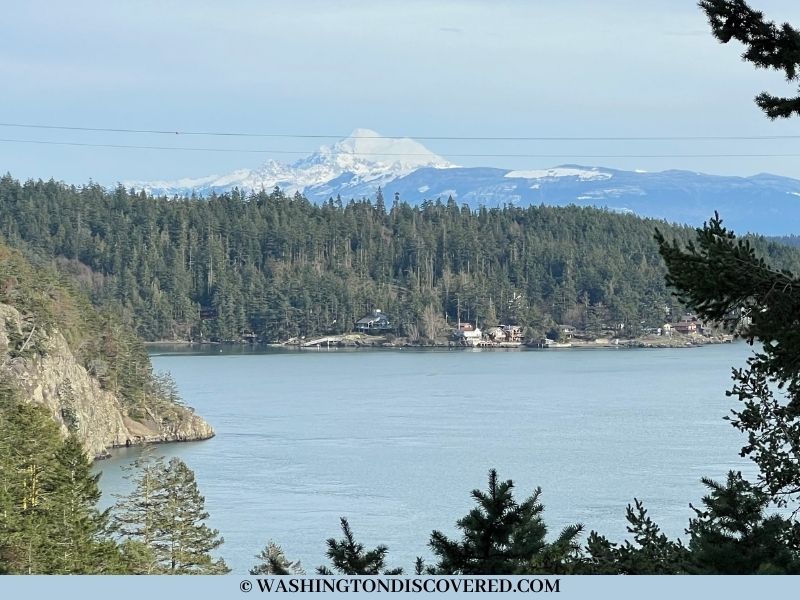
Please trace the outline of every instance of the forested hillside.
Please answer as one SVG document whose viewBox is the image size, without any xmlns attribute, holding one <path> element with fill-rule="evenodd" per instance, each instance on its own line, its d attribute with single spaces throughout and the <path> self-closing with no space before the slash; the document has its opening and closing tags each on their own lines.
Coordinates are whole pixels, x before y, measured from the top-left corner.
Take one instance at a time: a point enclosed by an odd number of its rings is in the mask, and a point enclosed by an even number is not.
<svg viewBox="0 0 800 600">
<path fill-rule="evenodd" d="M 63 336 L 78 363 L 97 377 L 103 387 L 112 391 L 127 403 L 132 405 L 146 396 L 145 389 L 152 377 L 150 363 L 143 346 L 130 329 L 121 325 L 110 312 L 95 310 L 84 296 L 74 289 L 72 284 L 54 270 L 46 267 L 35 267 L 18 252 L 8 247 L 0 237 L 0 304 L 11 307 L 21 315 L 20 329 L 9 327 L 8 361 L 46 355 L 49 337 L 56 332 Z"/>
<path fill-rule="evenodd" d="M 10 243 L 54 260 L 85 287 L 98 305 L 121 305 L 125 321 L 146 339 L 205 339 L 233 341 L 248 335 L 269 342 L 295 336 L 349 331 L 354 321 L 377 307 L 390 315 L 402 334 L 419 339 L 433 338 L 459 319 L 486 324 L 509 322 L 526 326 L 529 335 L 539 335 L 556 323 L 570 324 L 598 334 L 606 327 L 616 327 L 631 335 L 664 322 L 668 311 L 681 312 L 664 283 L 664 268 L 652 235 L 656 224 L 669 235 L 685 241 L 693 235 L 690 229 L 596 209 L 540 207 L 471 210 L 450 200 L 412 207 L 395 198 L 388 208 L 380 194 L 375 202 L 332 200 L 318 207 L 299 195 L 287 196 L 278 190 L 245 196 L 236 192 L 203 200 L 192 198 L 156 198 L 119 188 L 110 193 L 98 185 L 75 187 L 51 181 L 21 183 L 6 175 L 0 182 L 0 231 Z M 800 266 L 798 255 L 775 243 L 761 242 L 760 247 L 779 266 Z"/>
<path fill-rule="evenodd" d="M 791 235 L 787 236 L 782 236 L 770 238 L 774 241 L 786 245 L 796 247 L 800 247 L 800 236 L 796 235 Z"/>
</svg>

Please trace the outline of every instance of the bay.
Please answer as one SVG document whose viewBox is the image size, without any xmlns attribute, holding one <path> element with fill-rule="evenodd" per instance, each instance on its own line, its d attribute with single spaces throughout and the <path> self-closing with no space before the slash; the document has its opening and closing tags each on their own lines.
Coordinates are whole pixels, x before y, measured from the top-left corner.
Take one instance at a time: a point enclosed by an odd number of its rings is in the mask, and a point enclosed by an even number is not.
<svg viewBox="0 0 800 600">
<path fill-rule="evenodd" d="M 618 542 L 626 536 L 625 506 L 638 497 L 667 534 L 680 537 L 704 491 L 701 476 L 722 479 L 730 468 L 753 474 L 753 464 L 737 456 L 744 438 L 722 419 L 736 403 L 723 392 L 730 387 L 730 367 L 743 365 L 751 348 L 740 343 L 687 349 L 517 350 L 254 351 L 242 349 L 160 349 L 151 354 L 155 370 L 172 372 L 185 401 L 214 426 L 218 435 L 209 441 L 157 446 L 160 455 L 181 457 L 195 472 L 214 525 L 227 540 L 219 551 L 238 574 L 254 565 L 254 556 L 271 538 L 309 570 L 325 562 L 325 538 L 339 535 L 339 517 L 347 516 L 359 540 L 369 548 L 381 543 L 389 546 L 389 565 L 412 569 L 415 556 L 431 557 L 426 543 L 433 528 L 455 536 L 455 522 L 472 508 L 470 490 L 485 487 L 489 468 L 496 468 L 503 479 L 513 478 L 519 498 L 542 486 L 546 521 L 553 536 L 565 525 L 579 521 Z M 142 449 L 116 450 L 111 459 L 97 463 L 106 506 L 130 488 L 121 471 Z"/>
</svg>

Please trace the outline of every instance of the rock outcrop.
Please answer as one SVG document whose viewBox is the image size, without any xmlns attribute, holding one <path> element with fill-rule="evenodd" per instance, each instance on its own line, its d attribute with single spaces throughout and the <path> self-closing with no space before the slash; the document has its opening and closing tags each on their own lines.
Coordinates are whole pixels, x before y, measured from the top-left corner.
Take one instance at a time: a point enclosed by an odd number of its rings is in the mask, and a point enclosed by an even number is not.
<svg viewBox="0 0 800 600">
<path fill-rule="evenodd" d="M 175 404 L 161 405 L 131 414 L 117 395 L 106 389 L 76 359 L 63 335 L 56 329 L 40 334 L 36 344 L 44 350 L 28 356 L 22 355 L 12 356 L 12 340 L 24 339 L 23 331 L 28 330 L 19 311 L 10 305 L 0 303 L 0 378 L 11 380 L 20 393 L 22 399 L 42 405 L 50 412 L 65 434 L 71 429 L 77 433 L 91 456 L 104 457 L 110 448 L 143 443 L 200 440 L 215 436 L 212 427 L 189 408 Z"/>
</svg>

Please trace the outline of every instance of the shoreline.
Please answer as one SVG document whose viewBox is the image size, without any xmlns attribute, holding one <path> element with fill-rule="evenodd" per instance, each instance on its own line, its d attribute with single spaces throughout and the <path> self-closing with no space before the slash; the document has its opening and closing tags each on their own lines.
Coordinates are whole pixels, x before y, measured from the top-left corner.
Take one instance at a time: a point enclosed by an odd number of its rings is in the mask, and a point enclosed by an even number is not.
<svg viewBox="0 0 800 600">
<path fill-rule="evenodd" d="M 150 439 L 133 441 L 129 444 L 125 443 L 115 443 L 106 447 L 102 453 L 95 454 L 92 460 L 93 463 L 105 461 L 113 457 L 113 451 L 137 448 L 143 448 L 160 445 L 171 444 L 178 444 L 207 441 L 216 437 L 216 432 L 212 431 L 210 434 L 190 437 L 162 437 L 158 439 Z"/>
<path fill-rule="evenodd" d="M 705 336 L 696 335 L 648 336 L 626 339 L 615 338 L 611 339 L 585 340 L 573 339 L 563 343 L 546 346 L 536 343 L 497 343 L 485 342 L 475 346 L 463 345 L 448 339 L 427 340 L 423 342 L 413 342 L 405 338 L 388 339 L 383 336 L 371 336 L 364 334 L 344 334 L 327 336 L 309 340 L 293 338 L 284 342 L 210 341 L 160 340 L 144 342 L 145 346 L 149 348 L 180 347 L 186 348 L 195 347 L 268 348 L 273 349 L 296 350 L 347 349 L 351 350 L 366 349 L 437 349 L 460 350 L 552 350 L 595 349 L 647 349 L 670 348 L 693 348 L 726 343 L 733 343 L 742 339 L 731 335 Z"/>
<path fill-rule="evenodd" d="M 220 345 L 224 342 L 208 341 L 203 341 L 201 342 L 185 340 L 155 340 L 153 341 L 144 341 L 142 342 L 144 346 L 151 346 L 155 347 L 162 346 L 184 346 L 207 345 Z M 246 344 L 243 341 L 242 344 Z"/>
</svg>

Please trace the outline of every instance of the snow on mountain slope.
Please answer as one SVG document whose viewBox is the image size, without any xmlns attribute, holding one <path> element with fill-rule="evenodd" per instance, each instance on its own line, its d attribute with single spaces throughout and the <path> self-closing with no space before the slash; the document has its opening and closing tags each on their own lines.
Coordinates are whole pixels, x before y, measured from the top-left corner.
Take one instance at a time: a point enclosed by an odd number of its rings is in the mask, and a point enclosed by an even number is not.
<svg viewBox="0 0 800 600">
<path fill-rule="evenodd" d="M 450 196 L 460 205 L 495 207 L 541 205 L 571 205 L 604 207 L 611 210 L 699 226 L 718 210 L 727 224 L 737 231 L 753 231 L 769 235 L 800 234 L 800 180 L 767 174 L 748 177 L 718 176 L 689 171 L 672 170 L 659 172 L 633 171 L 569 164 L 546 169 L 513 170 L 483 167 L 457 167 L 412 139 L 384 139 L 372 130 L 357 129 L 348 137 L 291 164 L 269 160 L 258 168 L 238 170 L 226 175 L 172 181 L 132 182 L 124 185 L 159 195 L 203 195 L 226 192 L 238 187 L 243 192 L 269 190 L 277 186 L 287 193 L 301 192 L 311 201 L 320 203 L 339 196 L 346 202 L 351 199 L 374 198 L 379 185 L 388 200 L 397 194 L 406 202 L 417 204 L 429 199 L 447 201 Z"/>
<path fill-rule="evenodd" d="M 237 188 L 244 191 L 270 190 L 277 186 L 288 193 L 302 192 L 309 188 L 327 189 L 326 184 L 339 178 L 344 189 L 368 182 L 377 186 L 407 174 L 420 167 L 445 168 L 455 166 L 415 141 L 407 138 L 386 139 L 370 129 L 356 129 L 347 137 L 330 146 L 323 146 L 316 152 L 289 165 L 270 159 L 257 169 L 244 169 L 222 176 L 215 175 L 193 179 L 185 178 L 173 181 L 125 182 L 124 186 L 158 195 L 175 195 L 220 193 Z"/>
<path fill-rule="evenodd" d="M 563 177 L 575 177 L 582 181 L 595 180 L 604 180 L 612 178 L 612 174 L 600 170 L 596 167 L 589 169 L 570 167 L 557 167 L 544 170 L 525 170 L 511 171 L 506 173 L 505 177 L 510 178 L 535 179 L 549 179 Z"/>
</svg>

